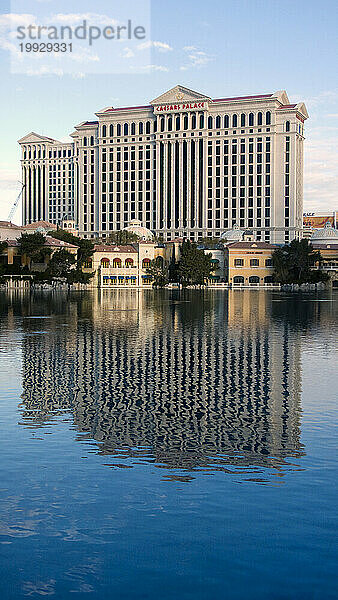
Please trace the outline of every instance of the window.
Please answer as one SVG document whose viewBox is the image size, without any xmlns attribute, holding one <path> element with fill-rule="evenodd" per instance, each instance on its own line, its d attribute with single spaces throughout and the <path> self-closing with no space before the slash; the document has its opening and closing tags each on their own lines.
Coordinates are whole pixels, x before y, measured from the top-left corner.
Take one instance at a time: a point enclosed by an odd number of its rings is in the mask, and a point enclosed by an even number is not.
<svg viewBox="0 0 338 600">
<path fill-rule="evenodd" d="M 101 261 L 101 267 L 104 269 L 106 269 L 110 267 L 110 260 L 107 258 L 102 258 Z"/>
<path fill-rule="evenodd" d="M 266 113 L 266 125 L 270 125 L 271 123 L 271 113 L 272 112 L 268 111 Z"/>
<path fill-rule="evenodd" d="M 253 267 L 258 267 L 259 265 L 259 259 L 251 259 L 250 262 L 250 266 Z"/>
<path fill-rule="evenodd" d="M 149 258 L 144 258 L 142 262 L 142 268 L 145 269 L 149 267 L 151 262 Z"/>
<path fill-rule="evenodd" d="M 290 121 L 286 121 L 285 128 L 286 132 L 289 132 L 290 130 Z"/>
<path fill-rule="evenodd" d="M 205 115 L 201 114 L 199 120 L 199 128 L 202 129 L 204 128 L 204 116 Z"/>
<path fill-rule="evenodd" d="M 216 128 L 220 128 L 221 126 L 221 120 L 220 116 L 217 116 L 216 119 Z"/>
<path fill-rule="evenodd" d="M 265 262 L 265 266 L 268 267 L 272 267 L 273 265 L 272 258 L 268 258 L 270 259 L 266 259 Z"/>
<path fill-rule="evenodd" d="M 148 120 L 146 123 L 146 134 L 150 134 L 150 123 Z"/>
<path fill-rule="evenodd" d="M 110 137 L 113 137 L 113 124 L 111 124 L 110 127 L 109 133 Z"/>
<path fill-rule="evenodd" d="M 121 124 L 117 124 L 117 137 L 120 137 L 121 135 Z"/>
<path fill-rule="evenodd" d="M 244 282 L 244 277 L 242 276 L 235 276 L 233 279 L 233 283 L 236 284 L 243 284 Z"/>
<path fill-rule="evenodd" d="M 106 125 L 103 125 L 102 128 L 102 137 L 106 137 Z"/>
<path fill-rule="evenodd" d="M 128 257 L 125 261 L 125 266 L 128 268 L 132 267 L 134 264 L 134 263 L 133 259 Z"/>
<path fill-rule="evenodd" d="M 238 121 L 237 116 L 235 113 L 232 118 L 232 127 L 235 127 L 233 128 L 237 127 L 237 123 Z"/>
<path fill-rule="evenodd" d="M 213 120 L 211 116 L 209 116 L 208 119 L 208 129 L 212 129 L 213 127 Z"/>
<path fill-rule="evenodd" d="M 113 261 L 113 268 L 121 268 L 121 259 L 119 258 L 114 258 Z"/>
<path fill-rule="evenodd" d="M 164 132 L 165 126 L 165 121 L 164 117 L 161 117 L 160 120 L 160 131 L 163 132 Z"/>
<path fill-rule="evenodd" d="M 244 113 L 242 113 L 241 116 L 241 127 L 245 127 L 246 119 L 246 117 Z"/>
<path fill-rule="evenodd" d="M 257 276 L 250 276 L 249 279 L 249 284 L 259 284 L 260 282 L 260 278 Z"/>
<path fill-rule="evenodd" d="M 142 135 L 143 133 L 143 122 L 140 122 L 139 125 L 139 134 Z"/>
<path fill-rule="evenodd" d="M 135 135 L 136 129 L 136 127 L 134 121 L 131 125 L 131 135 Z"/>
<path fill-rule="evenodd" d="M 128 123 L 125 123 L 124 126 L 124 135 L 127 136 L 128 134 Z"/>
<path fill-rule="evenodd" d="M 92 267 L 92 259 L 89 258 L 84 262 L 83 267 L 87 269 L 93 268 Z"/>
<path fill-rule="evenodd" d="M 249 125 L 251 128 L 254 124 L 254 115 L 255 114 L 251 113 L 249 115 Z"/>
<path fill-rule="evenodd" d="M 262 112 L 259 112 L 258 115 L 258 122 L 257 120 L 258 125 L 262 125 Z"/>
<path fill-rule="evenodd" d="M 242 267 L 244 265 L 244 261 L 245 260 L 241 259 L 238 258 L 234 260 L 234 263 L 235 267 Z"/>
<path fill-rule="evenodd" d="M 224 128 L 229 128 L 229 117 L 230 116 L 226 115 L 224 117 Z"/>
</svg>

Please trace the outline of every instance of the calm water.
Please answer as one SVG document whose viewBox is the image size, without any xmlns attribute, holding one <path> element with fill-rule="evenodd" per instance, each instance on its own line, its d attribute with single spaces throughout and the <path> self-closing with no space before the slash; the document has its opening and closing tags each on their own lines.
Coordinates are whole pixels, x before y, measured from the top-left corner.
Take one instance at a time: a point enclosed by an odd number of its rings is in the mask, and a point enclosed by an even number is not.
<svg viewBox="0 0 338 600">
<path fill-rule="evenodd" d="M 144 292 L 116 290 L 90 293 L 0 293 L 1 480 L 0 485 L 0 583 L 2 600 L 50 596 L 56 599 L 180 600 L 249 599 L 337 599 L 337 558 L 336 533 L 337 495 L 337 384 L 338 292 L 291 295 L 260 291 Z"/>
</svg>

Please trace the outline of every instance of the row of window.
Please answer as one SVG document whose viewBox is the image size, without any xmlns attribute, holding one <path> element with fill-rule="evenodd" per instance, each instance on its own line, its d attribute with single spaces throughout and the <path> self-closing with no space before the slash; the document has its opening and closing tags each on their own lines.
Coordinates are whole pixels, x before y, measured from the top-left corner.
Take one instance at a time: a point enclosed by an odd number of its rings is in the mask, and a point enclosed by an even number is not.
<svg viewBox="0 0 338 600">
<path fill-rule="evenodd" d="M 256 114 L 252 113 L 246 115 L 245 113 L 221 116 L 217 115 L 216 117 L 210 116 L 207 119 L 207 129 L 222 128 L 228 129 L 230 126 L 234 128 L 247 126 L 252 127 L 256 124 L 259 126 L 263 124 L 263 119 L 266 125 L 271 125 L 271 112 L 267 111 L 264 116 L 262 112 Z M 157 132 L 157 122 L 153 120 L 153 128 L 150 121 L 133 123 L 124 122 L 124 124 L 118 123 L 114 126 L 113 124 L 107 125 L 102 125 L 101 132 L 102 137 L 114 137 L 115 132 L 117 137 L 132 135 L 151 134 L 151 128 L 153 133 Z M 174 129 L 177 131 L 182 129 L 186 130 L 190 128 L 195 130 L 198 126 L 202 130 L 205 126 L 205 117 L 203 113 L 198 115 L 195 113 L 190 113 L 190 127 L 189 124 L 189 117 L 187 113 L 171 115 L 166 118 L 163 116 L 159 118 L 159 127 L 161 132 L 166 130 L 171 131 Z M 88 145 L 85 137 L 84 145 Z"/>
<path fill-rule="evenodd" d="M 108 258 L 102 258 L 100 262 L 102 269 L 106 269 L 110 268 L 111 263 Z M 115 257 L 112 262 L 112 268 L 122 268 L 122 261 L 119 257 Z M 124 268 L 130 268 L 134 267 L 134 261 L 131 257 L 127 257 L 124 262 Z M 151 262 L 149 258 L 144 258 L 142 261 L 142 268 L 147 268 L 150 266 Z M 92 260 L 88 259 L 84 265 L 87 269 L 92 267 Z"/>
<path fill-rule="evenodd" d="M 255 259 L 250 259 L 250 265 L 251 267 L 255 267 L 264 266 L 264 263 L 265 267 L 272 267 L 272 259 L 265 259 L 265 263 L 264 259 L 262 259 L 262 266 L 260 259 L 254 258 Z M 237 267 L 243 267 L 244 265 L 244 259 L 238 258 L 234 260 L 234 266 Z"/>
</svg>

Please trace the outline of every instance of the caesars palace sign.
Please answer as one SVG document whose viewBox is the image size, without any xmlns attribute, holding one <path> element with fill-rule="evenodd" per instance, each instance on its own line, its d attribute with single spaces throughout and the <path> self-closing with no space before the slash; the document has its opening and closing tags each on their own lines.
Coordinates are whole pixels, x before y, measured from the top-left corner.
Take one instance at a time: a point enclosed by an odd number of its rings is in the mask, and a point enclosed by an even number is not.
<svg viewBox="0 0 338 600">
<path fill-rule="evenodd" d="M 169 104 L 159 105 L 154 107 L 154 112 L 156 113 L 185 111 L 194 110 L 204 110 L 208 107 L 208 103 L 204 101 L 202 102 L 194 102 L 174 104 Z"/>
</svg>

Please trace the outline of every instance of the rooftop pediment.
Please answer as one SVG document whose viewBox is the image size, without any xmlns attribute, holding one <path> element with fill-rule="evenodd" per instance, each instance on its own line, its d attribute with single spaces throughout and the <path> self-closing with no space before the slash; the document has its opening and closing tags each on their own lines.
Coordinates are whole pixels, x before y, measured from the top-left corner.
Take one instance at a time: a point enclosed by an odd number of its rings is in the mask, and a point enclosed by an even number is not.
<svg viewBox="0 0 338 600">
<path fill-rule="evenodd" d="M 178 85 L 151 101 L 151 105 L 164 104 L 170 104 L 179 102 L 182 103 L 209 101 L 212 99 L 204 94 L 191 90 L 180 85 Z"/>
<path fill-rule="evenodd" d="M 19 144 L 32 143 L 54 143 L 57 141 L 55 140 L 38 134 L 34 132 L 31 132 L 19 140 L 18 141 Z"/>
</svg>

